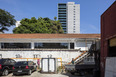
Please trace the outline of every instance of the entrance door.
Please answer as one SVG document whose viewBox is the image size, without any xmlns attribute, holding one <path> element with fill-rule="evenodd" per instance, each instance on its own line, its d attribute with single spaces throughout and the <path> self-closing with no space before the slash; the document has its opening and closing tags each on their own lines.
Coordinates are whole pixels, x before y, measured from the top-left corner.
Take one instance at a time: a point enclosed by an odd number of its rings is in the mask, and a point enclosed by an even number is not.
<svg viewBox="0 0 116 77">
<path fill-rule="evenodd" d="M 56 67 L 55 58 L 42 58 L 42 64 L 41 62 L 42 66 L 42 72 L 55 72 Z"/>
<path fill-rule="evenodd" d="M 55 70 L 55 59 L 49 59 L 49 72 L 54 72 Z"/>
<path fill-rule="evenodd" d="M 48 72 L 48 59 L 42 59 L 42 71 L 44 72 Z"/>
</svg>

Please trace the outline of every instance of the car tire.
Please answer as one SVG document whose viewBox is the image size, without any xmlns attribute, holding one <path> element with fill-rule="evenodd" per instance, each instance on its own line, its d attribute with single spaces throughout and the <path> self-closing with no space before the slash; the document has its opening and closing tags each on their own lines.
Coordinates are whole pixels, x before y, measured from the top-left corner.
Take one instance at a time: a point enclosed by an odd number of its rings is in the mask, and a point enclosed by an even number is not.
<svg viewBox="0 0 116 77">
<path fill-rule="evenodd" d="M 16 76 L 18 74 L 14 74 L 13 72 L 13 76 Z"/>
<path fill-rule="evenodd" d="M 30 71 L 29 69 L 28 75 L 31 75 L 32 73 L 31 69 Z"/>
<path fill-rule="evenodd" d="M 73 75 L 76 73 L 72 72 L 70 73 Z"/>
<path fill-rule="evenodd" d="M 8 69 L 4 69 L 2 74 L 3 76 L 7 76 L 9 72 Z"/>
</svg>

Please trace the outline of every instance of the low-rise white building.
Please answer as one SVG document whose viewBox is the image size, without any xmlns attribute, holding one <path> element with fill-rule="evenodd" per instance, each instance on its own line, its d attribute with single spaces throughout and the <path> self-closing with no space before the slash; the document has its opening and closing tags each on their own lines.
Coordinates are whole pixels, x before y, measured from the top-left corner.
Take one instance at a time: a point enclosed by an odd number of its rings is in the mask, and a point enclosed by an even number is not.
<svg viewBox="0 0 116 77">
<path fill-rule="evenodd" d="M 26 60 L 28 57 L 28 60 L 32 60 L 34 58 L 46 58 L 50 57 L 59 59 L 58 61 L 63 63 L 65 64 L 69 62 L 74 58 L 78 57 L 83 51 L 88 51 L 91 45 L 95 40 L 100 38 L 100 34 L 0 34 L 0 57 L 4 58 L 21 58 Z M 18 60 L 20 59 L 16 59 Z"/>
<path fill-rule="evenodd" d="M 16 27 L 19 27 L 21 25 L 20 21 L 16 21 L 16 25 L 15 23 Z"/>
</svg>

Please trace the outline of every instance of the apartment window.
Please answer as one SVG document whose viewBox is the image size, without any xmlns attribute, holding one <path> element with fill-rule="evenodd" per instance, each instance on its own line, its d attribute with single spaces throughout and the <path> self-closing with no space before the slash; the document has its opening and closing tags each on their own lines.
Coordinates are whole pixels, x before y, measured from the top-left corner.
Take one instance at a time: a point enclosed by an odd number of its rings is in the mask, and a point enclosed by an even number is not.
<svg viewBox="0 0 116 77">
<path fill-rule="evenodd" d="M 31 48 L 31 43 L 1 43 L 1 48 Z"/>
</svg>

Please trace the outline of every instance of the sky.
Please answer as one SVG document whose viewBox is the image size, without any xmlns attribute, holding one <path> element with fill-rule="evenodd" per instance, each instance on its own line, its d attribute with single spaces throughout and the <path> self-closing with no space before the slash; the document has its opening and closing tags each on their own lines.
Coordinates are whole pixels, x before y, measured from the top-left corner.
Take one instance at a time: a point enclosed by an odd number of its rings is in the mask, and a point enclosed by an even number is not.
<svg viewBox="0 0 116 77">
<path fill-rule="evenodd" d="M 24 18 L 29 18 L 34 17 L 38 18 L 39 17 L 47 17 L 53 20 L 56 15 L 56 18 L 58 14 L 57 9 L 58 11 L 57 7 L 58 3 L 76 2 L 74 3 L 79 4 L 80 4 L 80 33 L 100 33 L 100 17 L 105 11 L 106 10 L 108 9 L 115 0 L 0 0 L 0 9 L 3 9 L 9 12 L 10 12 L 10 14 L 14 15 L 16 20 L 19 21 Z M 6 33 L 12 33 L 12 30 L 16 27 L 14 26 L 13 26 L 9 28 L 9 31 L 4 32 Z"/>
</svg>

